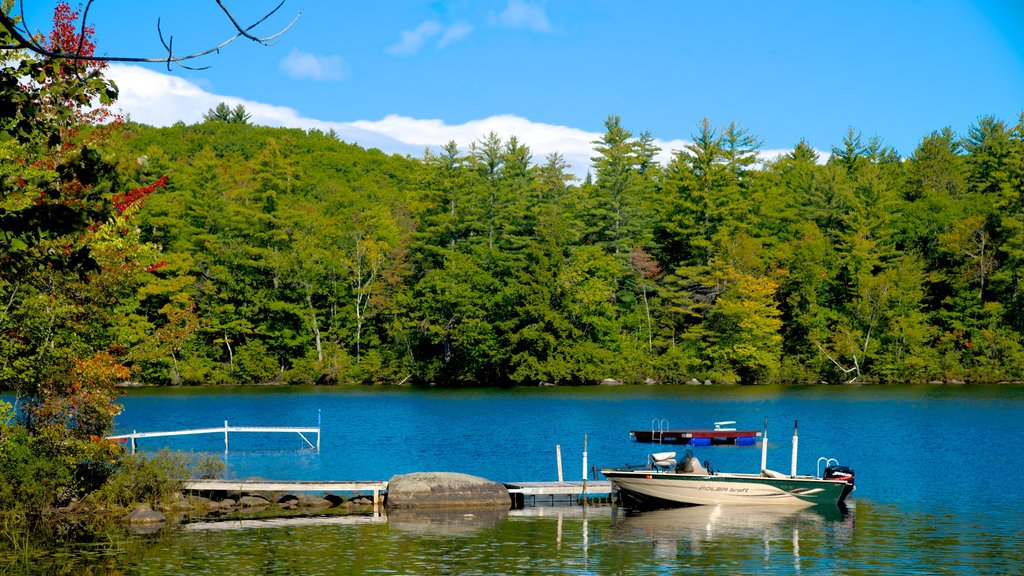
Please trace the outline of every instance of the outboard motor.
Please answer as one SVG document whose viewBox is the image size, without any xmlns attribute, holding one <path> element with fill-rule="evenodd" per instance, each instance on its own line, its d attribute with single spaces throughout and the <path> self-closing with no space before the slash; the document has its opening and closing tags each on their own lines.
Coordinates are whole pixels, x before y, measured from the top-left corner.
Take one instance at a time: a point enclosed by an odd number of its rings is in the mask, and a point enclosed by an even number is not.
<svg viewBox="0 0 1024 576">
<path fill-rule="evenodd" d="M 838 480 L 844 480 L 851 485 L 854 485 L 854 471 L 851 467 L 835 465 L 837 466 L 829 466 L 824 469 L 823 479 Z"/>
<path fill-rule="evenodd" d="M 851 467 L 835 465 L 826 467 L 823 475 L 823 479 L 830 480 L 844 480 L 846 484 L 839 499 L 839 504 L 843 507 L 846 498 L 855 488 L 854 482 L 855 478 L 854 471 Z"/>
</svg>

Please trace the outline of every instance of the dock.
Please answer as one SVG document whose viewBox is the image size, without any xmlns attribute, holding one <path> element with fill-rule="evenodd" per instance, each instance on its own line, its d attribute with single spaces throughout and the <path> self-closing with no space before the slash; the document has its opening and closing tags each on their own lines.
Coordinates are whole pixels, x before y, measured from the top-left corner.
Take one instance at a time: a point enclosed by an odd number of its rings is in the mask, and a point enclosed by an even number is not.
<svg viewBox="0 0 1024 576">
<path fill-rule="evenodd" d="M 384 481 L 312 481 L 266 480 L 193 479 L 185 481 L 183 487 L 187 491 L 207 491 L 236 493 L 269 492 L 306 492 L 329 493 L 348 492 L 371 493 L 376 508 L 382 503 L 382 496 L 387 490 L 388 483 Z M 509 493 L 514 508 L 523 508 L 528 496 L 532 504 L 536 505 L 538 496 L 548 498 L 551 504 L 561 501 L 573 503 L 585 498 L 606 498 L 613 492 L 610 481 L 588 481 L 584 489 L 584 482 L 554 482 L 513 482 L 503 483 Z"/>
<path fill-rule="evenodd" d="M 757 438 L 761 436 L 761 432 L 752 430 L 736 430 L 730 431 L 703 429 L 680 429 L 676 430 L 642 430 L 630 431 L 629 434 L 639 443 L 711 445 L 728 444 L 735 445 L 754 444 Z"/>
<path fill-rule="evenodd" d="M 138 439 L 148 438 L 211 434 L 223 434 L 225 454 L 229 451 L 229 433 L 295 433 L 311 448 L 320 451 L 320 437 L 321 429 L 319 424 L 315 427 L 282 427 L 260 426 L 230 426 L 226 419 L 222 427 L 217 427 L 197 429 L 153 432 L 140 432 L 134 431 L 129 434 L 106 436 L 108 440 L 130 442 L 130 450 L 132 454 L 136 453 Z M 306 438 L 305 434 L 316 435 L 315 444 Z"/>
<path fill-rule="evenodd" d="M 608 481 L 588 481 L 585 486 L 582 481 L 564 482 L 551 481 L 553 482 L 512 482 L 504 483 L 512 499 L 514 508 L 521 508 L 525 505 L 527 496 L 531 498 L 531 503 L 536 505 L 538 496 L 548 498 L 550 504 L 554 504 L 558 501 L 566 501 L 572 503 L 594 497 L 603 498 L 609 497 L 612 492 L 612 484 Z"/>
<path fill-rule="evenodd" d="M 190 491 L 256 492 L 313 492 L 324 493 L 347 492 L 371 492 L 375 508 L 381 503 L 381 494 L 387 490 L 387 482 L 383 481 L 305 481 L 241 480 L 208 479 L 186 480 L 183 489 Z"/>
<path fill-rule="evenodd" d="M 721 445 L 754 445 L 761 432 L 756 430 L 739 430 L 727 426 L 735 424 L 735 421 L 728 421 L 714 422 L 714 429 L 670 429 L 666 419 L 654 419 L 650 430 L 633 430 L 628 433 L 636 442 L 664 444 L 690 444 L 696 446 Z"/>
</svg>

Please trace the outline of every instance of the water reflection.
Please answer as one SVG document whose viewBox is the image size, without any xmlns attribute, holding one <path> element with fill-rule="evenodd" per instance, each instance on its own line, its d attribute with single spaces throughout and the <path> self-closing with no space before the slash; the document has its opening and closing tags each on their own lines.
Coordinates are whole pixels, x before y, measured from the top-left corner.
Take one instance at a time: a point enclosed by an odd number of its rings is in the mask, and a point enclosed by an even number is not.
<svg viewBox="0 0 1024 576">
<path fill-rule="evenodd" d="M 290 528 L 320 526 L 350 526 L 366 524 L 379 524 L 386 523 L 387 519 L 379 515 L 359 514 L 357 515 L 301 517 L 249 519 L 216 520 L 187 523 L 181 528 L 186 531 L 197 532 L 247 530 L 253 529 Z"/>
<path fill-rule="evenodd" d="M 448 536 L 469 536 L 493 527 L 505 520 L 509 510 L 498 508 L 462 509 L 397 509 L 388 511 L 386 517 L 388 526 L 395 530 L 416 534 Z"/>
<path fill-rule="evenodd" d="M 1024 535 L 1013 523 L 1021 508 L 979 511 L 967 524 L 945 511 L 927 512 L 859 500 L 848 515 L 818 509 L 703 507 L 635 513 L 606 506 L 540 507 L 509 512 L 502 520 L 461 515 L 437 518 L 402 518 L 400 514 L 212 522 L 165 528 L 159 536 L 111 535 L 107 543 L 79 543 L 43 556 L 14 557 L 0 546 L 0 573 L 79 574 L 337 574 L 352 573 L 439 574 L 609 574 L 632 575 L 709 573 L 728 574 L 855 574 L 922 573 L 1001 574 L 1019 573 L 1024 561 Z"/>
<path fill-rule="evenodd" d="M 613 516 L 612 527 L 617 539 L 623 541 L 649 540 L 653 547 L 653 559 L 673 564 L 683 558 L 687 563 L 706 558 L 720 564 L 733 565 L 759 563 L 763 566 L 779 568 L 789 564 L 795 572 L 804 569 L 805 556 L 814 563 L 820 558 L 823 549 L 833 550 L 853 540 L 853 513 L 832 507 L 817 508 L 766 507 L 695 506 L 684 508 L 638 512 L 618 510 Z"/>
</svg>

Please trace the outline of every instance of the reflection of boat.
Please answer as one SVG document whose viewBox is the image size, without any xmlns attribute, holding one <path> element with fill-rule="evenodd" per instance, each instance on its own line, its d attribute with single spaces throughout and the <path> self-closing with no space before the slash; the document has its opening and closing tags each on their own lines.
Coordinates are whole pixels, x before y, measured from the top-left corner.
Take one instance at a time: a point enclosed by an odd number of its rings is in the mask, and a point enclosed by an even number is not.
<svg viewBox="0 0 1024 576">
<path fill-rule="evenodd" d="M 688 444 L 696 446 L 705 446 L 715 444 L 753 445 L 760 434 L 757 430 L 738 430 L 730 425 L 735 425 L 736 421 L 726 421 L 714 422 L 714 429 L 670 429 L 667 419 L 653 419 L 650 430 L 633 430 L 628 433 L 636 442 L 666 444 Z"/>
<path fill-rule="evenodd" d="M 846 518 L 839 509 L 830 507 L 796 508 L 789 506 L 764 506 L 749 508 L 720 506 L 698 506 L 621 514 L 616 517 L 615 524 L 618 529 L 641 532 L 646 536 L 679 538 L 689 536 L 692 540 L 696 537 L 730 536 L 740 532 L 755 531 L 773 532 L 795 527 L 820 526 L 828 522 L 842 522 Z"/>
<path fill-rule="evenodd" d="M 688 450 L 685 458 L 675 467 L 661 466 L 673 460 L 674 455 L 660 453 L 650 459 L 646 466 L 601 470 L 617 490 L 624 505 L 641 508 L 653 508 L 692 505 L 778 505 L 802 507 L 818 505 L 840 505 L 854 488 L 853 469 L 836 465 L 826 466 L 823 477 L 796 475 L 797 429 L 794 425 L 792 472 L 788 475 L 766 469 L 767 430 L 765 425 L 760 474 L 714 473 L 705 461 L 703 466 Z M 826 464 L 836 461 L 830 458 Z"/>
</svg>

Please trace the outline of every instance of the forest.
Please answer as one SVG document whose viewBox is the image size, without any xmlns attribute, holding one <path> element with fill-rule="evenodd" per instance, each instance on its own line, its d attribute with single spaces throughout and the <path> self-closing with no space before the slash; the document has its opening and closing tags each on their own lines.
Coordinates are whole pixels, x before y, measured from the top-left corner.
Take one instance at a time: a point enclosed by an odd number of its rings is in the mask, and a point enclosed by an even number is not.
<svg viewBox="0 0 1024 576">
<path fill-rule="evenodd" d="M 252 126 L 243 107 L 210 109 L 200 124 L 157 128 L 121 122 L 102 152 L 133 187 L 167 179 L 142 205 L 136 227 L 152 262 L 103 323 L 92 328 L 139 382 L 150 384 L 230 384 L 234 383 L 503 385 L 584 384 L 610 379 L 626 383 L 912 382 L 941 381 L 995 382 L 1021 379 L 1024 329 L 1021 264 L 1024 253 L 1024 115 L 1013 125 L 984 115 L 961 137 L 947 127 L 924 136 L 909 158 L 850 128 L 825 161 L 803 140 L 775 161 L 759 161 L 760 140 L 743 127 L 703 120 L 667 165 L 658 165 L 652 133 L 635 134 L 613 115 L 594 144 L 591 173 L 578 182 L 557 153 L 536 164 L 528 147 L 514 136 L 486 135 L 416 158 L 392 156 L 339 141 L 332 133 Z"/>
<path fill-rule="evenodd" d="M 617 116 L 609 116 L 593 146 L 592 167 L 581 182 L 557 152 L 539 160 L 515 135 L 483 134 L 473 142 L 453 142 L 415 158 L 388 154 L 340 141 L 335 133 L 255 126 L 243 106 L 217 105 L 196 124 L 153 128 L 110 113 L 118 89 L 103 77 L 105 62 L 70 60 L 66 53 L 91 55 L 96 48 L 70 8 L 62 4 L 41 59 L 23 55 L 0 72 L 0 386 L 30 400 L 27 420 L 67 420 L 75 429 L 102 431 L 114 416 L 113 385 L 342 384 L 469 386 L 722 383 L 881 383 L 1021 381 L 1024 366 L 1024 121 L 982 116 L 961 136 L 947 126 L 924 136 L 909 157 L 851 127 L 824 156 L 803 141 L 771 161 L 760 157 L 761 140 L 746 127 L 704 119 L 664 165 L 652 132 L 634 132 Z"/>
</svg>

